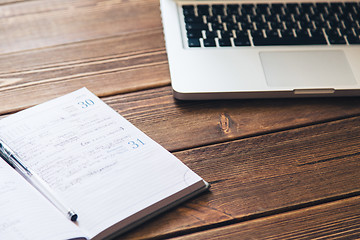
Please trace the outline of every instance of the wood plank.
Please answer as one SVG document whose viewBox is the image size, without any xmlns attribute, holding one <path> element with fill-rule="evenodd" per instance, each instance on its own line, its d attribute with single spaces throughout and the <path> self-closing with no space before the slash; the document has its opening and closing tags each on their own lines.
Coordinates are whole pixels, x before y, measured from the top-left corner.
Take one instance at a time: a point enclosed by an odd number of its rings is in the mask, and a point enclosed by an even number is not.
<svg viewBox="0 0 360 240">
<path fill-rule="evenodd" d="M 258 216 L 286 211 L 303 206 L 313 205 L 343 196 L 360 195 L 360 163 L 359 159 L 360 131 L 360 116 L 347 119 L 326 123 L 240 140 L 196 148 L 185 151 L 177 152 L 175 155 L 206 180 L 212 183 L 211 191 L 169 212 L 125 235 L 120 239 L 128 239 L 149 238 L 157 236 L 171 236 L 175 233 L 207 228 L 212 225 L 234 221 L 242 221 Z M 168 134 L 172 134 L 172 130 L 168 128 Z"/>
<path fill-rule="evenodd" d="M 0 3 L 0 5 L 10 4 L 26 1 L 32 1 L 30 0 L 1 0 Z"/>
<path fill-rule="evenodd" d="M 174 239 L 180 239 L 187 240 L 194 239 L 198 240 L 207 239 L 294 239 L 320 239 L 324 238 L 329 239 L 360 239 L 360 197 L 356 197 L 317 206 L 255 220 L 249 221 L 211 230 L 175 238 Z"/>
<path fill-rule="evenodd" d="M 99 96 L 103 96 L 168 85 L 170 81 L 162 30 L 132 33 L 128 35 L 61 46 L 12 54 L 0 55 L 0 103 L 0 113 L 13 112 L 45 101 L 85 86 Z M 34 95 L 38 97 L 28 98 Z"/>
<path fill-rule="evenodd" d="M 111 60 L 119 58 L 131 58 L 136 55 L 160 52 L 165 53 L 165 48 L 162 29 L 154 29 L 147 31 L 140 31 L 112 37 L 92 40 L 45 48 L 40 49 L 30 50 L 23 52 L 0 55 L 0 73 L 2 77 L 13 74 L 18 74 L 22 73 L 27 74 L 31 71 L 38 71 L 37 76 L 49 69 L 56 69 L 62 67 L 70 67 L 75 68 L 86 64 L 95 63 L 101 61 L 107 61 L 111 63 Z"/>
<path fill-rule="evenodd" d="M 1 30 L 0 41 L 0 53 L 8 53 L 46 47 L 115 36 L 124 35 L 134 32 L 161 28 L 161 23 L 159 5 L 158 0 L 136 0 L 132 1 L 110 0 L 84 0 L 80 1 L 66 0 L 58 0 L 46 1 L 27 1 L 14 4 L 0 5 Z"/>
<path fill-rule="evenodd" d="M 360 115 L 360 98 L 279 99 L 215 101 L 198 101 L 184 102 L 174 100 L 169 86 L 146 91 L 137 92 L 105 98 L 103 99 L 121 114 L 170 151 L 174 151 L 225 141 L 287 129 L 356 115 Z"/>
<path fill-rule="evenodd" d="M 158 1 L 96 1 L 86 0 L 82 1 L 57 0 L 53 1 L 30 1 L 0 6 L 0 16 L 2 20 L 0 40 L 0 52 L 4 53 L 0 57 L 0 114 L 17 111 L 48 100 L 85 86 L 99 96 L 104 96 L 166 85 L 170 82 L 159 11 Z M 38 97 L 28 97 L 34 95 Z"/>
</svg>

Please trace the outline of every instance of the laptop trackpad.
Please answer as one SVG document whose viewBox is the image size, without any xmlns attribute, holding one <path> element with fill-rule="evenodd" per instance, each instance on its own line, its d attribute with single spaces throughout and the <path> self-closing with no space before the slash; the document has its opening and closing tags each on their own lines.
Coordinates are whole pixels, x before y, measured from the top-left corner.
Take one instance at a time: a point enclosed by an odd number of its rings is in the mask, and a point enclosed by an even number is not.
<svg viewBox="0 0 360 240">
<path fill-rule="evenodd" d="M 260 52 L 260 56 L 266 78 L 267 84 L 272 87 L 308 88 L 310 87 L 319 88 L 330 88 L 343 85 L 355 85 L 356 81 L 343 51 L 339 50 L 335 50 L 333 51 L 296 51 L 274 52 Z"/>
</svg>

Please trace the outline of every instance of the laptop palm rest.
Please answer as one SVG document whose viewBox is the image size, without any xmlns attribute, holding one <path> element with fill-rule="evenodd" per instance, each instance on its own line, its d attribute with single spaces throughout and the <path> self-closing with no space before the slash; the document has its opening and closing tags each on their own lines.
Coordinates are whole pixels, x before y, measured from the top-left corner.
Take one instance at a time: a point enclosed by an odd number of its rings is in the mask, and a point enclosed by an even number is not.
<svg viewBox="0 0 360 240">
<path fill-rule="evenodd" d="M 328 89 L 333 89 L 337 86 L 341 86 L 356 85 L 357 83 L 345 55 L 343 51 L 339 50 L 334 50 L 332 51 L 295 51 L 273 52 L 260 52 L 260 56 L 267 83 L 269 87 L 300 89 L 317 89 L 321 88 Z"/>
</svg>

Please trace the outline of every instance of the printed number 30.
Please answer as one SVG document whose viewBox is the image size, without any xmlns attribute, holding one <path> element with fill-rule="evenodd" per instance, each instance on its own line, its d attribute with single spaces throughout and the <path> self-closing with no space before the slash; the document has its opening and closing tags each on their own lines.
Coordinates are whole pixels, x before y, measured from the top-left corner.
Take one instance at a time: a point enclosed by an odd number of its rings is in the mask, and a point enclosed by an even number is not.
<svg viewBox="0 0 360 240">
<path fill-rule="evenodd" d="M 78 103 L 82 108 L 86 108 L 90 106 L 96 104 L 90 99 L 86 99 L 85 101 L 79 102 Z"/>
</svg>

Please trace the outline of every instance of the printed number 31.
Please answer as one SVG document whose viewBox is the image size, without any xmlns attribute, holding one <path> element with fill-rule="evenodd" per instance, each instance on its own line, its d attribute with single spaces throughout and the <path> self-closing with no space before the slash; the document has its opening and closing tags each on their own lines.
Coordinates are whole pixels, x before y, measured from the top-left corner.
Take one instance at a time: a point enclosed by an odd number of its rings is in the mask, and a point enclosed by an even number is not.
<svg viewBox="0 0 360 240">
<path fill-rule="evenodd" d="M 131 141 L 127 143 L 133 148 L 131 149 L 135 149 L 143 145 L 144 145 L 146 144 L 139 139 L 135 140 L 137 141 Z"/>
</svg>

